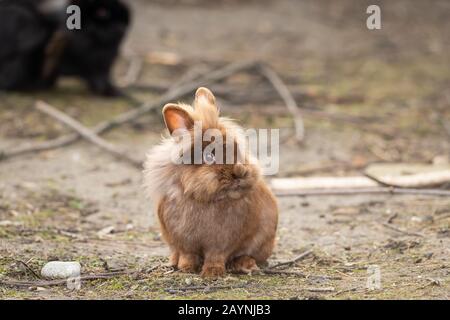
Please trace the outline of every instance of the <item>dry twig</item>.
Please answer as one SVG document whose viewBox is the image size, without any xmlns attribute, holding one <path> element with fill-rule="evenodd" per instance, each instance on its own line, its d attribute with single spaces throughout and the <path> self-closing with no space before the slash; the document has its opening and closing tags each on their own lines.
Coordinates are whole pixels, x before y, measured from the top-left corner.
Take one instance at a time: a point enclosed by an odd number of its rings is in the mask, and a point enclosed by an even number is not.
<svg viewBox="0 0 450 320">
<path fill-rule="evenodd" d="M 335 290 L 335 288 L 333 287 L 325 287 L 321 288 L 320 287 L 316 288 L 306 288 L 305 290 L 312 292 L 334 292 Z"/>
<path fill-rule="evenodd" d="M 302 260 L 308 256 L 313 253 L 313 249 L 309 249 L 298 256 L 290 260 L 278 263 L 274 265 L 269 267 L 268 269 L 274 269 L 283 266 L 285 266 L 293 264 L 301 260 Z"/>
<path fill-rule="evenodd" d="M 372 187 L 370 188 L 351 188 L 329 189 L 302 189 L 278 190 L 274 190 L 275 195 L 280 197 L 293 196 L 319 196 L 342 195 L 372 194 L 403 195 L 421 195 L 450 197 L 450 191 L 446 190 L 436 189 L 408 189 L 385 187 Z"/>
<path fill-rule="evenodd" d="M 333 296 L 337 296 L 341 294 L 349 292 L 353 292 L 359 289 L 359 287 L 352 287 L 352 288 L 340 290 L 336 292 Z"/>
<path fill-rule="evenodd" d="M 299 108 L 295 100 L 287 87 L 281 79 L 274 70 L 270 67 L 260 63 L 259 68 L 262 74 L 273 86 L 285 103 L 287 108 L 293 117 L 295 125 L 296 135 L 297 140 L 301 142 L 304 138 L 305 131 L 303 119 Z"/>
<path fill-rule="evenodd" d="M 34 281 L 7 280 L 0 279 L 0 284 L 5 286 L 12 287 L 45 287 L 52 286 L 63 285 L 67 283 L 67 279 L 48 280 Z M 122 275 L 135 273 L 137 271 L 124 270 L 126 271 L 117 271 L 106 273 L 97 274 L 85 275 L 80 276 L 80 280 L 90 280 L 107 279 L 118 276 Z"/>
<path fill-rule="evenodd" d="M 279 270 L 273 270 L 269 268 L 265 268 L 267 269 L 263 269 L 262 272 L 264 274 L 272 274 L 287 275 L 291 275 L 298 276 L 302 278 L 307 278 L 307 274 L 306 276 L 304 273 L 297 271 Z"/>
<path fill-rule="evenodd" d="M 137 82 L 142 72 L 144 66 L 144 62 L 143 61 L 139 56 L 135 55 L 133 55 L 129 60 L 128 68 L 124 76 L 120 79 L 119 84 L 120 82 L 120 87 L 124 88 L 132 85 Z"/>
<path fill-rule="evenodd" d="M 204 291 L 208 292 L 216 290 L 231 289 L 241 288 L 245 286 L 245 285 L 241 284 L 243 285 L 232 285 L 212 286 L 190 286 L 173 288 L 169 288 L 165 290 L 165 291 L 169 293 L 174 294 L 181 292 L 192 291 Z"/>
<path fill-rule="evenodd" d="M 75 131 L 81 136 L 88 141 L 94 144 L 113 155 L 118 159 L 126 161 L 134 166 L 138 168 L 142 168 L 142 162 L 131 157 L 125 152 L 120 150 L 114 145 L 101 138 L 92 131 L 73 118 L 42 101 L 38 101 L 36 104 L 36 109 L 52 117 L 63 124 Z"/>
<path fill-rule="evenodd" d="M 402 234 L 410 236 L 421 237 L 425 237 L 422 234 L 413 232 L 405 231 L 398 228 L 390 224 L 386 223 L 382 223 L 383 226 L 387 228 Z"/>
<path fill-rule="evenodd" d="M 119 276 L 126 275 L 133 275 L 143 273 L 150 273 L 162 266 L 159 265 L 155 265 L 150 268 L 142 270 L 134 269 L 121 270 L 95 274 L 81 275 L 78 279 L 86 281 L 104 279 L 108 279 Z M 63 285 L 67 284 L 67 279 L 46 280 L 32 281 L 11 280 L 7 279 L 0 279 L 0 285 L 11 287 L 45 287 Z"/>
<path fill-rule="evenodd" d="M 387 224 L 391 224 L 396 217 L 397 219 L 398 213 L 396 212 L 394 213 L 388 217 L 388 218 L 386 222 Z"/>
<path fill-rule="evenodd" d="M 21 264 L 28 270 L 33 274 L 33 276 L 37 278 L 37 279 L 41 279 L 41 276 L 34 271 L 28 264 L 28 263 L 25 262 L 21 260 L 15 259 L 13 260 Z"/>
</svg>

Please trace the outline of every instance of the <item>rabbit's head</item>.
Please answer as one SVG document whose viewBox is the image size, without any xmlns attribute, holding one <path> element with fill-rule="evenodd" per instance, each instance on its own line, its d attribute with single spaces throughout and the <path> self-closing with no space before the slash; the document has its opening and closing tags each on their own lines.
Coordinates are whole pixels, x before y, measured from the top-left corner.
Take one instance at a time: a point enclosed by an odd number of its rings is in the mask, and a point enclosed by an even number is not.
<svg viewBox="0 0 450 320">
<path fill-rule="evenodd" d="M 170 181 L 171 188 L 165 193 L 181 195 L 202 202 L 210 202 L 222 200 L 235 200 L 244 197 L 255 185 L 261 176 L 259 167 L 254 159 L 247 150 L 242 129 L 229 119 L 220 117 L 215 98 L 211 91 L 205 88 L 199 88 L 196 92 L 194 106 L 179 104 L 167 104 L 163 109 L 164 120 L 171 137 L 160 146 L 150 153 L 146 164 L 147 172 L 163 184 Z M 155 175 L 152 170 L 161 173 Z M 167 177 L 161 179 L 161 175 Z"/>
</svg>

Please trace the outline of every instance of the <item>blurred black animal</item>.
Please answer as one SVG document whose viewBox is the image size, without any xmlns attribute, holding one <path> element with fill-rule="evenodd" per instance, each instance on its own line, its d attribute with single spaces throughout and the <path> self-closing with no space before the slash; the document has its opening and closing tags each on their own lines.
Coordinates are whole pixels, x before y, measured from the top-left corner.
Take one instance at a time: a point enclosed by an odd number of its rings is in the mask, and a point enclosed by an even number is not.
<svg viewBox="0 0 450 320">
<path fill-rule="evenodd" d="M 22 90 L 35 88 L 37 83 L 41 81 L 41 67 L 44 56 L 44 52 L 46 44 L 50 37 L 51 31 L 50 27 L 45 20 L 32 0 L 0 0 L 0 90 Z"/>
<path fill-rule="evenodd" d="M 93 92 L 107 96 L 114 96 L 120 94 L 111 82 L 110 71 L 117 56 L 120 45 L 130 22 L 130 15 L 129 10 L 120 0 L 74 0 L 70 3 L 80 6 L 81 12 L 81 30 L 67 30 L 65 22 L 54 32 L 47 51 L 47 59 L 44 70 L 44 76 L 48 84 L 53 85 L 61 75 L 79 76 L 84 79 Z M 52 65 L 56 66 L 49 72 L 46 68 L 52 69 Z"/>
<path fill-rule="evenodd" d="M 0 0 L 0 44 L 10 43 L 14 45 L 1 46 L 0 53 L 0 90 L 16 90 L 49 88 L 55 85 L 61 76 L 77 76 L 85 80 L 90 89 L 95 93 L 106 96 L 114 96 L 121 94 L 112 83 L 110 73 L 121 43 L 125 35 L 130 22 L 130 12 L 127 6 L 119 0 Z M 81 29 L 69 30 L 66 25 L 67 16 L 66 11 L 69 5 L 78 5 L 81 10 Z"/>
</svg>

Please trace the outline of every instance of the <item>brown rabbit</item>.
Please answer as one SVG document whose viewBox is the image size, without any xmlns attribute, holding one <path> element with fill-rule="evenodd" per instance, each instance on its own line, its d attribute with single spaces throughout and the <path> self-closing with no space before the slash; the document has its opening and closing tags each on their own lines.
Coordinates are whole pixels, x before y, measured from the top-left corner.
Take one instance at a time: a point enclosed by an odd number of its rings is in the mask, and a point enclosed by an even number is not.
<svg viewBox="0 0 450 320">
<path fill-rule="evenodd" d="M 248 273 L 258 269 L 258 265 L 266 262 L 274 247 L 278 216 L 277 201 L 263 180 L 258 164 L 249 161 L 250 157 L 247 153 L 241 155 L 239 147 L 243 140 L 238 126 L 228 119 L 220 117 L 213 94 L 207 88 L 199 88 L 196 93 L 194 107 L 181 104 L 167 104 L 163 109 L 164 120 L 171 136 L 155 147 L 148 154 L 144 173 L 145 187 L 156 208 L 161 227 L 163 238 L 167 241 L 172 253 L 169 263 L 184 272 L 196 272 L 201 270 L 201 275 L 205 277 L 215 277 L 222 276 L 227 268 L 232 272 Z M 217 154 L 206 150 L 203 139 L 201 145 L 202 159 L 192 164 L 178 164 L 173 159 L 174 154 L 178 157 L 181 150 L 194 152 L 195 131 L 194 126 L 201 121 L 201 135 L 208 129 L 214 129 L 222 135 L 223 151 L 231 143 L 235 148 L 232 157 L 236 161 L 238 154 L 246 161 L 222 164 L 214 158 Z M 182 142 L 187 135 L 190 139 L 188 144 Z"/>
</svg>

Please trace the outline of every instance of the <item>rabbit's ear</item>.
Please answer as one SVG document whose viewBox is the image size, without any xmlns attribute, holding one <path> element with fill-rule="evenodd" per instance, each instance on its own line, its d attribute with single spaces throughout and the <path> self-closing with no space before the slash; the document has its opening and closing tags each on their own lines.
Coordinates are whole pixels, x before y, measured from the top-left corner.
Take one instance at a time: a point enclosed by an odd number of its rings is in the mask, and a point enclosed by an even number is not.
<svg viewBox="0 0 450 320">
<path fill-rule="evenodd" d="M 216 106 L 216 101 L 215 97 L 212 92 L 208 89 L 204 87 L 199 87 L 201 88 L 198 88 L 195 94 L 195 107 L 200 107 L 210 105 Z"/>
<path fill-rule="evenodd" d="M 177 131 L 181 133 L 192 128 L 194 124 L 194 121 L 190 114 L 183 108 L 176 104 L 166 104 L 162 111 L 166 126 L 169 131 L 171 135 L 173 134 L 177 135 Z"/>
</svg>

